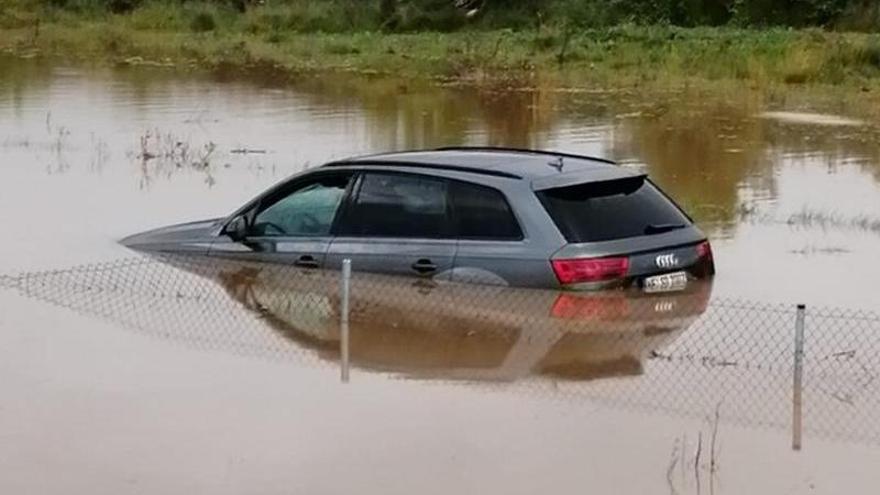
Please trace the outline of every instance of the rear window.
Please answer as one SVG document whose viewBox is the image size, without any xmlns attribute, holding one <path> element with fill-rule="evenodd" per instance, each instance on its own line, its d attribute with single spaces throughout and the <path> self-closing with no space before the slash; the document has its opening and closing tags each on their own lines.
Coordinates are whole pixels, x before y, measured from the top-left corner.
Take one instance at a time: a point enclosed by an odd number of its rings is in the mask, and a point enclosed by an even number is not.
<svg viewBox="0 0 880 495">
<path fill-rule="evenodd" d="M 574 243 L 606 241 L 661 233 L 690 225 L 690 220 L 650 182 L 641 177 L 585 184 L 540 191 L 537 195 L 559 229 L 569 242 Z"/>
</svg>

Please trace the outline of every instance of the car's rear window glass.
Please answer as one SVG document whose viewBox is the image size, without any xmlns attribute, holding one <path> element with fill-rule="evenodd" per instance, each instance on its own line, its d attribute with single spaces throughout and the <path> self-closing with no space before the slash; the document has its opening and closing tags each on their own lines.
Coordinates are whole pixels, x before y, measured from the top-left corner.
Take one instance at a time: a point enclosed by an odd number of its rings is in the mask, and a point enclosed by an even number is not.
<svg viewBox="0 0 880 495">
<path fill-rule="evenodd" d="M 447 201 L 447 182 L 413 175 L 369 173 L 364 175 L 357 196 L 345 216 L 345 220 L 340 227 L 339 235 L 420 238 L 438 238 L 453 237 L 450 222 L 450 208 Z"/>
<path fill-rule="evenodd" d="M 492 188 L 475 184 L 460 182 L 453 182 L 451 186 L 457 222 L 457 232 L 459 237 L 463 239 L 496 240 L 520 240 L 523 236 L 520 228 L 507 201 L 502 193 Z"/>
<path fill-rule="evenodd" d="M 650 182 L 641 177 L 635 177 L 617 180 L 582 184 L 537 192 L 539 198 L 557 226 L 568 241 L 573 243 L 606 241 L 654 234 L 690 225 L 690 220 Z"/>
</svg>

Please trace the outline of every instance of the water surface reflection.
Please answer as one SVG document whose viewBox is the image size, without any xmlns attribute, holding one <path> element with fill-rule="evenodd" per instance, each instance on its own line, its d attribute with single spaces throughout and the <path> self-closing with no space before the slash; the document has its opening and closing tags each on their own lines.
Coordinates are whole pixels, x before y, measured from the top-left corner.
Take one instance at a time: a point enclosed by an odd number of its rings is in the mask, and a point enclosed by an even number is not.
<svg viewBox="0 0 880 495">
<path fill-rule="evenodd" d="M 689 292 L 652 296 L 626 292 L 589 294 L 444 283 L 427 285 L 411 280 L 356 272 L 353 279 L 348 350 L 353 387 L 368 373 L 422 382 L 426 385 L 464 386 L 551 399 L 601 403 L 612 407 L 699 418 L 718 412 L 725 423 L 786 429 L 791 427 L 794 311 L 790 307 L 725 300 L 709 302 L 710 284 L 694 285 Z M 165 255 L 161 259 L 135 258 L 62 270 L 26 273 L 3 279 L 3 284 L 24 296 L 106 320 L 149 336 L 188 346 L 297 365 L 337 368 L 341 365 L 339 274 L 274 265 Z M 807 315 L 809 337 L 804 358 L 804 431 L 810 436 L 874 443 L 880 441 L 876 420 L 880 340 L 880 317 L 872 313 L 812 310 Z"/>
</svg>

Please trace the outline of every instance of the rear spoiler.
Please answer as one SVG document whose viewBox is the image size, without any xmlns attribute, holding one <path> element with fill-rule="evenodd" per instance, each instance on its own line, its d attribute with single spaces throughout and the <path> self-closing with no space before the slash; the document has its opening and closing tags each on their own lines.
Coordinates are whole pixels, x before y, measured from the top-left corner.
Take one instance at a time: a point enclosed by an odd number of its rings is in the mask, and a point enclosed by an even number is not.
<svg viewBox="0 0 880 495">
<path fill-rule="evenodd" d="M 540 191 L 589 183 L 605 182 L 622 179 L 641 178 L 647 178 L 646 174 L 629 169 L 620 167 L 602 167 L 588 170 L 578 170 L 570 172 L 565 172 L 535 179 L 531 183 L 531 187 L 533 191 Z"/>
</svg>

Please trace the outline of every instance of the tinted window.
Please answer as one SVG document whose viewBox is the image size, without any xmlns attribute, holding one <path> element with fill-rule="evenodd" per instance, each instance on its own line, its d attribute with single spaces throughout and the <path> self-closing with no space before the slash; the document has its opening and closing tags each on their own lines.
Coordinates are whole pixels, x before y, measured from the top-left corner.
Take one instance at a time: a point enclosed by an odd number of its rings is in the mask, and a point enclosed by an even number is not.
<svg viewBox="0 0 880 495">
<path fill-rule="evenodd" d="M 457 232 L 460 238 L 467 239 L 510 240 L 517 240 L 522 239 L 522 232 L 503 194 L 496 190 L 488 187 L 454 181 L 451 186 L 453 194 L 457 224 Z"/>
<path fill-rule="evenodd" d="M 257 214 L 252 227 L 253 235 L 260 236 L 321 236 L 328 235 L 339 206 L 345 194 L 349 176 L 326 176 L 299 186 L 294 191 L 283 195 Z"/>
<path fill-rule="evenodd" d="M 628 178 L 620 180 L 584 184 L 538 192 L 538 196 L 560 230 L 569 242 L 593 242 L 626 238 L 654 234 L 689 225 L 691 221 L 650 182 L 640 178 Z"/>
<path fill-rule="evenodd" d="M 447 202 L 447 182 L 415 175 L 395 174 L 364 174 L 358 194 L 346 215 L 339 235 L 390 237 L 431 238 L 442 238 L 451 236 L 449 208 Z"/>
</svg>

